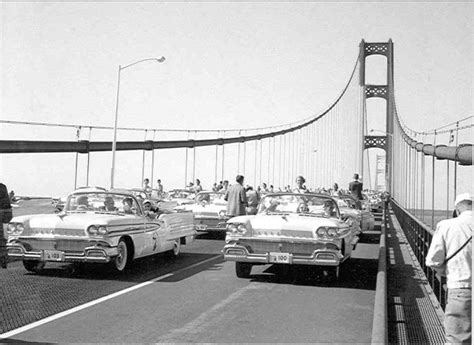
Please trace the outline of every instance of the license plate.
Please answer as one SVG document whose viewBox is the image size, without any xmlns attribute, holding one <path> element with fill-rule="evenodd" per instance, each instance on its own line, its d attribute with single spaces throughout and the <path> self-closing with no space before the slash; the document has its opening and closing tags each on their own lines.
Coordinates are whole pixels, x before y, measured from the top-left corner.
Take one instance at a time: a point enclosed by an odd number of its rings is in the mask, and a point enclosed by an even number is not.
<svg viewBox="0 0 474 345">
<path fill-rule="evenodd" d="M 44 250 L 43 255 L 44 260 L 47 261 L 64 261 L 64 252 L 60 251 L 50 250 Z"/>
<path fill-rule="evenodd" d="M 207 225 L 203 224 L 197 224 L 196 226 L 196 230 L 205 230 L 207 229 Z"/>
<path fill-rule="evenodd" d="M 272 263 L 290 263 L 290 254 L 288 253 L 269 253 L 269 262 Z"/>
</svg>

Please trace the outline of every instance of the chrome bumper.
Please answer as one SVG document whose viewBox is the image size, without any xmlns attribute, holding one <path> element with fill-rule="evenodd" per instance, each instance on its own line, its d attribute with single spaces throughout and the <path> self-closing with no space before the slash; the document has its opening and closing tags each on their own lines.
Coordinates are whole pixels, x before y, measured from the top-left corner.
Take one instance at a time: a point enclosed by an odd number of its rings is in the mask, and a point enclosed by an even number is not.
<svg viewBox="0 0 474 345">
<path fill-rule="evenodd" d="M 343 260 L 344 256 L 339 251 L 328 249 L 317 249 L 310 255 L 296 255 L 292 253 L 289 253 L 289 264 L 298 265 L 309 265 L 332 266 L 338 266 Z M 230 261 L 245 262 L 259 264 L 274 264 L 275 262 L 270 262 L 270 253 L 250 253 L 246 247 L 236 244 L 225 245 L 222 251 L 225 260 Z"/>
<path fill-rule="evenodd" d="M 227 225 L 226 220 L 220 218 L 216 225 L 216 219 L 211 219 L 213 220 L 205 222 L 208 219 L 202 218 L 197 218 L 196 216 L 195 221 L 195 230 L 199 232 L 203 232 L 214 231 L 225 232 L 227 228 Z"/>
<path fill-rule="evenodd" d="M 82 253 L 73 253 L 63 252 L 61 260 L 46 260 L 45 258 L 44 251 L 28 251 L 20 244 L 14 243 L 16 244 L 7 244 L 8 257 L 18 258 L 25 260 L 35 260 L 53 262 L 76 262 L 99 263 L 109 263 L 114 257 L 118 255 L 117 247 L 100 247 L 96 246 L 86 247 Z"/>
</svg>

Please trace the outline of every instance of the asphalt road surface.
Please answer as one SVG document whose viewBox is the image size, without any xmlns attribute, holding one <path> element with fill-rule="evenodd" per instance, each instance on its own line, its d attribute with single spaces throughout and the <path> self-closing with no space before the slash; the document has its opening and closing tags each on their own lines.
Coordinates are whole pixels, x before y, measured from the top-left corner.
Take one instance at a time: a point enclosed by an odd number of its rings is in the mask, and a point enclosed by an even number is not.
<svg viewBox="0 0 474 345">
<path fill-rule="evenodd" d="M 2 341 L 39 342 L 44 343 L 145 342 L 149 343 L 164 342 L 254 342 L 369 343 L 371 334 L 377 266 L 379 232 L 375 231 L 362 237 L 351 260 L 347 263 L 341 280 L 335 280 L 320 269 L 309 267 L 292 267 L 288 272 L 272 265 L 254 266 L 250 280 L 235 277 L 234 262 L 224 262 L 220 253 L 224 240 L 210 236 L 200 236 L 193 244 L 183 247 L 183 254 L 175 260 L 160 256 L 136 261 L 130 273 L 118 274 L 103 267 L 91 266 L 73 269 L 71 265 L 52 264 L 40 275 L 28 273 L 19 262 L 10 263 L 8 270 L 0 270 L 2 301 Z"/>
</svg>

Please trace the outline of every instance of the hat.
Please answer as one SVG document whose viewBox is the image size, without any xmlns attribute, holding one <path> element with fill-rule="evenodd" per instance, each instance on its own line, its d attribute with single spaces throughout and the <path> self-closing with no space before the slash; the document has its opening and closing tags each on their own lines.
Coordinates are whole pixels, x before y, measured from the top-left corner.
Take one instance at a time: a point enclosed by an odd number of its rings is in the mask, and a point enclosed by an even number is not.
<svg viewBox="0 0 474 345">
<path fill-rule="evenodd" d="M 143 202 L 143 204 L 148 203 L 151 205 L 151 201 L 147 199 L 146 198 Z"/>
<path fill-rule="evenodd" d="M 466 200 L 468 201 L 472 201 L 472 197 L 471 193 L 463 193 L 459 195 L 458 195 L 455 200 L 454 205 L 457 206 L 457 204 L 461 202 Z"/>
</svg>

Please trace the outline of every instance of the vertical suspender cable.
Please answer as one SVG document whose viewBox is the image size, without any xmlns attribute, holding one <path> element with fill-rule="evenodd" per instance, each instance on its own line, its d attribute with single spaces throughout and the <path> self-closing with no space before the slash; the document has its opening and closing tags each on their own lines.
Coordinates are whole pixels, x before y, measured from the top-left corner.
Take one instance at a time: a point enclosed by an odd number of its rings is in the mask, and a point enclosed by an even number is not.
<svg viewBox="0 0 474 345">
<path fill-rule="evenodd" d="M 225 178 L 224 177 L 225 160 L 225 144 L 222 144 L 222 163 L 221 161 L 222 165 L 222 180 L 223 182 Z M 225 131 L 223 131 L 223 136 L 225 139 Z"/>
<path fill-rule="evenodd" d="M 447 218 L 450 218 L 449 205 L 450 198 L 449 195 L 449 162 L 449 158 L 447 161 L 447 187 L 446 202 L 447 202 L 446 206 Z"/>
<path fill-rule="evenodd" d="M 195 183 L 195 176 L 196 160 L 196 147 L 194 142 L 193 147 L 193 180 Z M 196 140 L 197 132 L 196 130 L 194 133 L 194 140 Z"/>
<path fill-rule="evenodd" d="M 255 142 L 255 146 L 254 163 L 254 185 L 256 191 L 257 189 L 257 159 L 258 143 L 256 139 Z"/>
<path fill-rule="evenodd" d="M 75 171 L 74 186 L 74 190 L 77 189 L 77 181 L 78 171 L 77 173 L 78 167 L 78 152 L 76 152 L 75 157 Z M 76 139 L 79 140 L 81 131 L 81 127 L 77 127 L 76 134 Z"/>
<path fill-rule="evenodd" d="M 259 186 L 262 182 L 262 171 L 263 157 L 262 153 L 263 149 L 263 144 L 262 139 L 259 139 L 260 147 L 260 151 L 259 168 Z"/>
<path fill-rule="evenodd" d="M 270 167 L 271 147 L 270 149 L 271 142 L 271 138 L 272 137 L 268 138 L 268 152 L 267 169 L 268 172 L 267 177 L 267 186 L 268 188 L 270 184 L 272 184 L 270 176 Z"/>
<path fill-rule="evenodd" d="M 185 188 L 187 184 L 188 164 L 188 147 L 186 147 L 185 154 L 185 177 L 184 186 Z M 188 131 L 187 139 L 189 140 L 189 134 L 190 132 Z"/>
<path fill-rule="evenodd" d="M 245 177 L 246 171 L 246 141 L 244 141 L 243 146 L 244 146 L 243 161 L 243 174 Z"/>
<path fill-rule="evenodd" d="M 214 173 L 215 178 L 214 179 L 217 184 L 217 178 L 218 162 L 218 149 L 219 145 L 217 144 L 216 143 L 215 154 L 215 175 Z M 217 137 L 218 139 L 219 137 L 220 132 L 218 130 Z"/>
<path fill-rule="evenodd" d="M 145 149 L 143 149 L 142 154 L 142 169 L 141 180 L 140 184 L 141 186 L 144 180 L 144 176 L 145 162 Z M 145 130 L 144 141 L 146 141 L 147 137 L 147 130 Z"/>
<path fill-rule="evenodd" d="M 152 153 L 151 171 L 151 188 L 153 188 L 154 174 L 154 167 L 155 153 L 154 144 L 153 144 Z M 155 140 L 156 130 L 153 130 L 153 142 L 154 143 Z"/>
<path fill-rule="evenodd" d="M 238 156 L 237 165 L 238 163 L 237 170 L 238 174 L 242 174 L 242 172 L 240 170 L 240 158 L 241 144 L 239 140 L 238 145 Z M 238 133 L 239 137 L 241 137 L 241 133 L 240 129 Z"/>
<path fill-rule="evenodd" d="M 458 164 L 457 159 L 457 155 L 456 155 L 454 163 L 454 183 L 453 190 L 454 198 L 452 199 L 456 198 L 457 190 L 457 168 Z M 458 146 L 458 138 L 459 126 L 459 122 L 456 122 L 456 143 L 455 141 L 456 149 Z"/>
<path fill-rule="evenodd" d="M 90 152 L 91 151 L 87 150 L 87 164 L 86 181 L 86 186 L 89 186 L 89 182 L 90 164 Z M 89 127 L 89 136 L 88 140 L 90 143 L 91 139 L 91 135 L 92 127 Z"/>
<path fill-rule="evenodd" d="M 272 137 L 273 145 L 273 151 L 272 168 L 272 179 L 271 186 L 272 184 L 275 188 L 276 186 L 275 175 L 276 165 L 275 160 L 276 162 L 276 137 L 274 136 Z"/>
<path fill-rule="evenodd" d="M 433 154 L 432 163 L 432 219 L 431 226 L 433 230 L 434 228 L 434 203 L 435 183 L 435 153 Z M 434 134 L 434 149 L 436 152 L 436 137 L 437 133 L 435 129 Z"/>
</svg>

